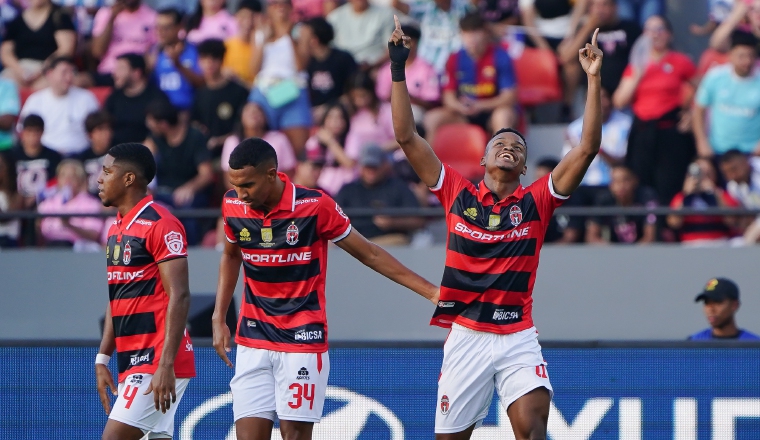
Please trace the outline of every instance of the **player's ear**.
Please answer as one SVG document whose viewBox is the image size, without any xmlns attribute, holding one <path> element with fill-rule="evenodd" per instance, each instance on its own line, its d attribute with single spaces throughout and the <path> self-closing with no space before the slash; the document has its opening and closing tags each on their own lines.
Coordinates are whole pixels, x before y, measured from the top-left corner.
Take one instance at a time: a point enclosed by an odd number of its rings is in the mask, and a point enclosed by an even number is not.
<svg viewBox="0 0 760 440">
<path fill-rule="evenodd" d="M 485 166 L 486 164 L 486 156 L 483 156 L 480 161 L 480 166 Z"/>
<path fill-rule="evenodd" d="M 527 175 L 527 169 L 528 169 L 527 165 L 525 165 L 522 170 L 521 175 Z"/>
<path fill-rule="evenodd" d="M 124 182 L 126 187 L 128 187 L 134 184 L 136 180 L 136 176 L 134 172 L 130 171 L 126 171 L 124 174 Z"/>
<path fill-rule="evenodd" d="M 269 167 L 267 171 L 267 178 L 270 182 L 274 182 L 277 177 L 277 169 L 274 167 Z"/>
</svg>

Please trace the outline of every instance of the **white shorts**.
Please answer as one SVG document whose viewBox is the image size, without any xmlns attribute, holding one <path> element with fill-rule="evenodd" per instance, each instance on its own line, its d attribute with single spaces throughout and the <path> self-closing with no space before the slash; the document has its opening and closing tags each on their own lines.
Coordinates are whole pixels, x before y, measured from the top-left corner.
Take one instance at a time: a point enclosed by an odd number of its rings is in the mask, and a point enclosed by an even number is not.
<svg viewBox="0 0 760 440">
<path fill-rule="evenodd" d="M 144 394 L 150 385 L 153 374 L 137 373 L 128 376 L 118 386 L 118 397 L 112 408 L 109 418 L 140 429 L 148 435 L 148 439 L 173 437 L 174 431 L 174 418 L 177 407 L 191 379 L 185 378 L 177 378 L 175 384 L 176 400 L 165 413 L 155 409 L 154 393 Z"/>
<path fill-rule="evenodd" d="M 512 334 L 503 335 L 476 331 L 454 324 L 444 346 L 444 358 L 439 381 L 435 425 L 435 433 L 457 433 L 465 430 L 475 423 L 478 428 L 489 411 L 495 387 L 505 411 L 518 398 L 539 387 L 544 387 L 553 395 L 552 389 L 537 338 L 537 332 L 534 327 Z"/>
<path fill-rule="evenodd" d="M 322 415 L 327 387 L 330 365 L 328 353 L 293 353 L 251 348 L 238 345 L 235 369 L 235 375 L 230 383 L 233 399 L 234 420 L 250 417 L 256 417 L 274 420 L 276 414 L 280 420 L 311 422 L 318 423 Z"/>
</svg>

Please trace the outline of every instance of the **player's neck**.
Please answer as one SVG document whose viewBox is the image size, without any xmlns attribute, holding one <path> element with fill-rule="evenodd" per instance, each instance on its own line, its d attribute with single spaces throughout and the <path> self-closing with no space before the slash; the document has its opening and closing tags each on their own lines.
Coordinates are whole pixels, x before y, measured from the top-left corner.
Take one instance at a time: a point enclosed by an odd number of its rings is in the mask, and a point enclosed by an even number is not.
<svg viewBox="0 0 760 440">
<path fill-rule="evenodd" d="M 729 338 L 738 336 L 740 330 L 738 328 L 734 320 L 732 318 L 730 322 L 721 327 L 712 327 L 712 336 L 719 338 Z"/>
<path fill-rule="evenodd" d="M 130 191 L 126 193 L 123 200 L 117 205 L 117 209 L 122 218 L 126 216 L 137 204 L 147 196 L 147 192 Z"/>
<path fill-rule="evenodd" d="M 278 176 L 274 185 L 274 189 L 271 193 L 270 196 L 263 205 L 262 208 L 268 213 L 270 212 L 278 206 L 284 194 L 285 184 Z"/>
<path fill-rule="evenodd" d="M 483 182 L 490 191 L 498 197 L 498 200 L 502 200 L 514 193 L 519 186 L 520 185 L 519 176 L 515 179 L 514 177 L 505 175 L 497 178 L 487 173 L 484 178 Z"/>
</svg>

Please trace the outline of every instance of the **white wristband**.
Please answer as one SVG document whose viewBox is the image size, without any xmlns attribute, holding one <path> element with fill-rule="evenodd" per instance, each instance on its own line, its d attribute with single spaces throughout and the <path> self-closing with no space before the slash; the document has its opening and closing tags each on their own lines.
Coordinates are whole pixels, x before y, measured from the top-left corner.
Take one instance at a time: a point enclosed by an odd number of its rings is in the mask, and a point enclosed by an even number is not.
<svg viewBox="0 0 760 440">
<path fill-rule="evenodd" d="M 95 364 L 99 364 L 108 365 L 109 362 L 111 358 L 112 357 L 105 354 L 99 353 L 96 356 L 95 360 Z"/>
</svg>

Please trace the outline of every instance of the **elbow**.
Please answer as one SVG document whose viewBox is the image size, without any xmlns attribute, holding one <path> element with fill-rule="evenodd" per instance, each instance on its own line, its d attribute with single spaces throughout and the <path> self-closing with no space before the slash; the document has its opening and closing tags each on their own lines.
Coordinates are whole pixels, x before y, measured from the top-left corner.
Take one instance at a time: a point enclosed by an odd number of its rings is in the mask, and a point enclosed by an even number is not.
<svg viewBox="0 0 760 440">
<path fill-rule="evenodd" d="M 396 132 L 395 137 L 396 142 L 403 148 L 413 143 L 415 134 L 413 130 L 408 130 L 408 132 L 402 133 Z"/>
</svg>

